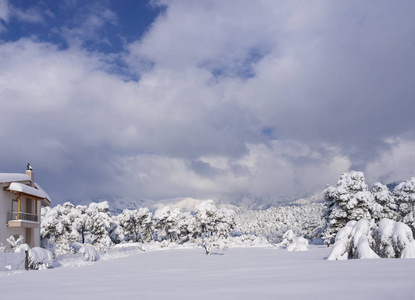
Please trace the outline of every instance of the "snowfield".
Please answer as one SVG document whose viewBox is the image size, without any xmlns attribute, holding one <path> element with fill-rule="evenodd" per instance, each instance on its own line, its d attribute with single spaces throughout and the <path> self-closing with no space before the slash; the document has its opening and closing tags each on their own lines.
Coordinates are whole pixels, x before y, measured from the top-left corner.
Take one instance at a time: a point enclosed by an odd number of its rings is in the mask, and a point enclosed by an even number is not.
<svg viewBox="0 0 415 300">
<path fill-rule="evenodd" d="M 202 248 L 152 251 L 145 252 L 134 250 L 116 252 L 102 255 L 98 262 L 84 262 L 81 255 L 63 257 L 55 263 L 55 268 L 37 271 L 0 272 L 0 282 L 2 299 L 154 299 L 322 299 L 415 299 L 415 259 L 391 259 L 332 261 L 325 260 L 331 250 L 323 246 L 310 245 L 309 251 L 295 252 L 272 248 L 232 248 L 225 252 L 213 251 L 212 255 L 206 256 Z"/>
</svg>

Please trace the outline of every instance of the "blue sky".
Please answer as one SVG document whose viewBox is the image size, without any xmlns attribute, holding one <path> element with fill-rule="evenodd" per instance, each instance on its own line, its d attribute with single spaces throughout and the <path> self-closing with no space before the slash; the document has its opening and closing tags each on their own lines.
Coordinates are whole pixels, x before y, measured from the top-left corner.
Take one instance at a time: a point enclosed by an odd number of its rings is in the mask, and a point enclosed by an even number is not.
<svg viewBox="0 0 415 300">
<path fill-rule="evenodd" d="M 62 50 L 71 46 L 63 32 L 83 28 L 76 33 L 83 42 L 82 46 L 91 51 L 97 51 L 107 53 L 117 53 L 124 50 L 124 46 L 136 40 L 140 39 L 160 13 L 164 11 L 163 6 L 152 4 L 147 1 L 136 1 L 132 0 L 118 1 L 44 1 L 23 0 L 19 1 L 10 1 L 9 6 L 9 20 L 2 23 L 5 29 L 2 33 L 2 40 L 8 42 L 18 40 L 23 37 L 35 37 L 39 41 L 57 43 Z"/>
<path fill-rule="evenodd" d="M 0 1 L 0 135 L 2 142 L 0 161 L 1 172 L 23 172 L 28 161 L 33 165 L 37 180 L 51 195 L 56 203 L 93 199 L 108 195 L 129 199 L 166 199 L 178 197 L 208 198 L 220 194 L 233 195 L 250 194 L 258 197 L 322 191 L 327 184 L 335 184 L 341 173 L 352 169 L 363 171 L 369 183 L 408 179 L 414 175 L 415 112 L 415 4 L 411 1 L 231 1 L 198 1 L 176 0 L 144 1 Z"/>
</svg>

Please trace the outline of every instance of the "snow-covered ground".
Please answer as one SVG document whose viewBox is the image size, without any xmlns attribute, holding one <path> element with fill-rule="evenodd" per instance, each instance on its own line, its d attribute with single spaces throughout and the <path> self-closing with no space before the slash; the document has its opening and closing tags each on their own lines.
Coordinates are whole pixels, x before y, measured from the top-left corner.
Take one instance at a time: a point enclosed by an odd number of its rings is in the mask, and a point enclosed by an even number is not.
<svg viewBox="0 0 415 300">
<path fill-rule="evenodd" d="M 1 299 L 139 299 L 307 299 L 415 299 L 415 259 L 388 259 L 329 261 L 325 260 L 330 251 L 324 246 L 310 245 L 310 250 L 303 252 L 289 252 L 284 249 L 264 248 L 232 248 L 225 252 L 213 252 L 211 256 L 206 256 L 202 248 L 158 251 L 123 251 L 102 255 L 98 262 L 82 262 L 82 256 L 61 258 L 53 269 L 34 271 L 0 272 L 0 289 Z"/>
</svg>

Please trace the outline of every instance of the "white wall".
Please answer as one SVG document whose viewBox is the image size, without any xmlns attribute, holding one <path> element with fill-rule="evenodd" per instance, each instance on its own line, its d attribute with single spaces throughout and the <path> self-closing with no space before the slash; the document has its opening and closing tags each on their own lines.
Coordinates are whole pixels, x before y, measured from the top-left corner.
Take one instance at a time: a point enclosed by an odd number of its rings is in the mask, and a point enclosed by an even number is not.
<svg viewBox="0 0 415 300">
<path fill-rule="evenodd" d="M 1 185 L 0 183 L 0 243 L 2 243 L 7 245 L 9 244 L 5 241 L 10 236 L 7 225 L 7 215 L 11 210 L 12 200 L 15 195 L 9 192 L 4 191 L 3 188 L 8 185 Z"/>
</svg>

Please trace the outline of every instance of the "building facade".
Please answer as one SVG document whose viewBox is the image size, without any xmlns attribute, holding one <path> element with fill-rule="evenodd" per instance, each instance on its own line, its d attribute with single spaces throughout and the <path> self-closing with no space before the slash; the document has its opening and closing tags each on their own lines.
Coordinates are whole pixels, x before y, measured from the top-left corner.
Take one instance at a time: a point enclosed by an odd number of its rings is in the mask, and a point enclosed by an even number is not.
<svg viewBox="0 0 415 300">
<path fill-rule="evenodd" d="M 41 206 L 50 206 L 51 202 L 50 198 L 42 188 L 34 182 L 34 173 L 28 164 L 28 169 L 25 174 L 9 173 L 0 173 L 0 243 L 7 245 L 6 239 L 11 236 L 15 236 L 16 240 L 21 234 L 24 238 L 24 243 L 26 243 L 31 247 L 40 247 L 40 233 L 41 211 Z"/>
</svg>

